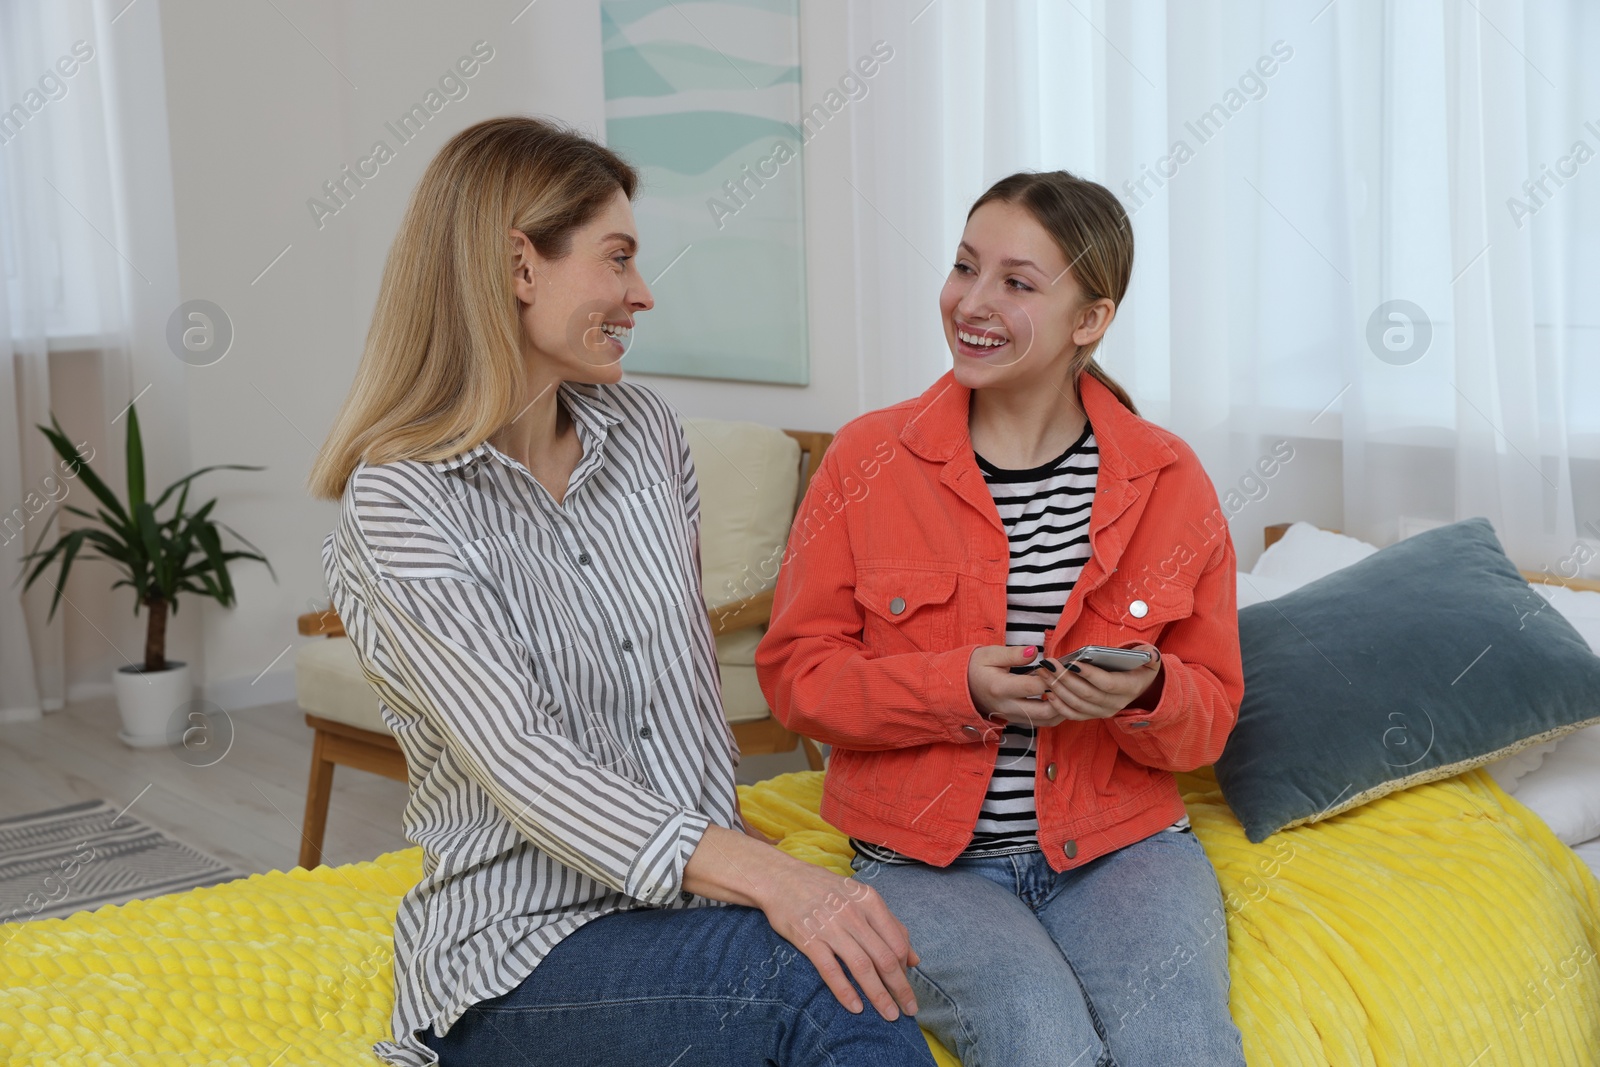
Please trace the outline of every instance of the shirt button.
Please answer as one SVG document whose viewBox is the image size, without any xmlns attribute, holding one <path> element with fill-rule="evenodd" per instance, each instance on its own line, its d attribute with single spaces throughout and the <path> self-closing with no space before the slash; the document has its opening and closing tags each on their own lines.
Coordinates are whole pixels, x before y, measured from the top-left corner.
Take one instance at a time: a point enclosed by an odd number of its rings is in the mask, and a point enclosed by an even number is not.
<svg viewBox="0 0 1600 1067">
<path fill-rule="evenodd" d="M 688 891 L 682 891 L 680 894 L 681 901 L 686 903 L 692 900 L 693 894 Z"/>
<path fill-rule="evenodd" d="M 632 651 L 634 646 L 630 638 L 624 638 L 620 644 L 620 648 L 624 651 Z"/>
<path fill-rule="evenodd" d="M 1136 618 L 1143 618 L 1148 612 L 1148 605 L 1142 600 L 1134 600 L 1129 607 L 1129 613 Z"/>
<path fill-rule="evenodd" d="M 1057 764 L 1053 762 L 1047 765 L 1045 773 L 1048 780 L 1052 781 L 1056 780 L 1057 774 Z"/>
<path fill-rule="evenodd" d="M 581 565 L 588 565 L 591 561 L 591 556 L 586 552 L 580 552 L 577 558 L 578 563 Z"/>
<path fill-rule="evenodd" d="M 652 730 L 650 726 L 646 725 L 640 728 L 638 732 L 638 736 L 643 739 L 649 739 L 652 735 Z"/>
<path fill-rule="evenodd" d="M 901 614 L 905 610 L 906 604 L 905 600 L 901 597 L 896 596 L 891 601 L 889 606 L 891 613 L 896 615 Z"/>
<path fill-rule="evenodd" d="M 1075 840 L 1068 840 L 1064 846 L 1065 855 L 1070 859 L 1075 857 L 1077 853 L 1077 846 Z"/>
</svg>

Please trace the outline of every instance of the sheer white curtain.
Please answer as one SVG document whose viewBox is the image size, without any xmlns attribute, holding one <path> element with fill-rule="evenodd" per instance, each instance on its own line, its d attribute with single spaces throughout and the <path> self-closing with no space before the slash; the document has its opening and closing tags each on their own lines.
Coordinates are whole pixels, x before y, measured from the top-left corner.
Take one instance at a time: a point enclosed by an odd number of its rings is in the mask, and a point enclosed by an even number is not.
<svg viewBox="0 0 1600 1067">
<path fill-rule="evenodd" d="M 1099 356 L 1147 415 L 1185 436 L 1224 493 L 1238 489 L 1235 537 L 1257 539 L 1262 523 L 1304 517 L 1382 545 L 1427 524 L 1484 514 L 1520 566 L 1572 573 L 1582 536 L 1599 545 L 1600 459 L 1600 128 L 1600 78 L 1585 57 L 1600 45 L 1600 11 L 1578 1 L 1535 3 L 1516 0 L 1176 4 L 1039 0 L 851 2 L 852 55 L 886 39 L 897 54 L 853 117 L 857 266 L 862 282 L 863 395 L 873 407 L 915 394 L 949 365 L 935 304 L 969 205 L 993 181 L 1017 169 L 1066 169 L 1109 186 L 1133 216 L 1137 247 L 1134 286 Z M 1297 456 L 1269 486 L 1250 471 L 1282 439 Z"/>
<path fill-rule="evenodd" d="M 0 593 L 0 721 L 32 718 L 62 705 L 65 697 L 64 602 L 51 623 L 45 623 L 53 587 L 43 578 L 25 595 L 21 588 L 22 559 L 61 500 L 90 508 L 87 494 L 62 477 L 55 455 L 35 426 L 50 423 L 50 352 L 115 348 L 125 343 L 119 258 L 103 233 L 115 232 L 100 41 L 115 12 L 98 11 L 88 0 L 0 2 L 0 149 L 0 256 L 5 280 L 0 289 Z"/>
</svg>

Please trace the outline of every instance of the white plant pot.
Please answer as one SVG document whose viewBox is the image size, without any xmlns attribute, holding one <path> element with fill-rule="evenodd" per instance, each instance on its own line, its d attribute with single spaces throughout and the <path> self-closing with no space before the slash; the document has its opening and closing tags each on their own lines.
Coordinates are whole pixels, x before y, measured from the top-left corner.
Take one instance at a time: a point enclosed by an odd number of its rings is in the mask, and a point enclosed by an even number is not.
<svg viewBox="0 0 1600 1067">
<path fill-rule="evenodd" d="M 169 660 L 167 669 L 155 672 L 146 672 L 141 665 L 124 666 L 114 672 L 113 685 L 122 722 L 119 738 L 129 746 L 139 748 L 161 747 L 167 745 L 169 724 L 178 710 L 191 702 L 192 696 L 189 667 L 184 663 Z"/>
</svg>

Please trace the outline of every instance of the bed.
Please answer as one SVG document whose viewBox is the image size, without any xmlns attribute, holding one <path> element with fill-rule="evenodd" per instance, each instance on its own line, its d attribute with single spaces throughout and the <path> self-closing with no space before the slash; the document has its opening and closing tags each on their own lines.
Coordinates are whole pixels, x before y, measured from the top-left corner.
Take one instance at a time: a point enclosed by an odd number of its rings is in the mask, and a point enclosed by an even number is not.
<svg viewBox="0 0 1600 1067">
<path fill-rule="evenodd" d="M 1216 868 L 1225 899 L 1232 981 L 1231 1005 L 1250 1063 L 1275 1067 L 1432 1064 L 1600 1067 L 1600 840 L 1569 847 L 1487 767 L 1408 788 L 1341 814 L 1251 843 L 1222 796 L 1211 767 L 1177 776 L 1196 833 Z M 371 1043 L 389 1037 L 392 921 L 399 898 L 420 874 L 421 850 L 408 848 L 358 864 L 277 871 L 187 892 L 0 928 L 0 1044 L 4 1064 L 377 1064 Z M 747 818 L 794 856 L 848 875 L 849 845 L 818 816 L 823 774 L 807 770 L 739 789 Z M 940 1065 L 959 1062 L 929 1039 Z"/>
<path fill-rule="evenodd" d="M 1248 843 L 1205 770 L 1179 777 L 1196 832 L 1217 868 L 1228 912 L 1233 1011 L 1252 1065 L 1455 1064 L 1598 1065 L 1600 1055 L 1600 880 L 1534 816 L 1480 770 L 1398 793 L 1326 822 L 1287 831 L 1260 845 Z M 420 849 L 407 849 L 364 863 L 262 874 L 224 884 L 11 928 L 0 961 L 0 1044 L 10 1065 L 136 1064 L 343 1065 L 378 1062 L 369 1045 L 387 1036 L 392 985 L 389 966 L 393 916 L 400 896 L 420 874 Z M 848 874 L 849 844 L 817 815 L 823 774 L 801 771 L 739 790 L 749 819 L 796 857 Z M 959 1061 L 937 1048 L 943 1067 Z"/>
</svg>

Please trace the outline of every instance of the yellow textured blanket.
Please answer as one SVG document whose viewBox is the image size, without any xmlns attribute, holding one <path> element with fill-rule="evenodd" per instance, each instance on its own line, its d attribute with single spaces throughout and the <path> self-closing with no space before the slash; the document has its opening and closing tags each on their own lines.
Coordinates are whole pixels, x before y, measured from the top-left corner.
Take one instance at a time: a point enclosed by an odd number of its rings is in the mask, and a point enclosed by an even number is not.
<svg viewBox="0 0 1600 1067">
<path fill-rule="evenodd" d="M 1547 827 L 1480 772 L 1412 788 L 1319 824 L 1294 829 L 1252 846 L 1224 804 L 1208 771 L 1178 776 L 1198 835 L 1217 868 L 1228 909 L 1233 1009 L 1253 1065 L 1504 1065 L 1600 1067 L 1600 884 Z M 389 965 L 392 920 L 398 898 L 420 873 L 420 851 L 412 848 L 344 867 L 277 872 L 75 916 L 0 927 L 0 1063 L 13 1065 L 162 1064 L 377 1064 L 368 1046 L 387 1035 L 392 988 Z M 848 843 L 817 816 L 822 774 L 808 771 L 740 790 L 750 820 L 799 857 L 848 874 Z M 941 1065 L 957 1062 L 940 1048 Z"/>
</svg>

